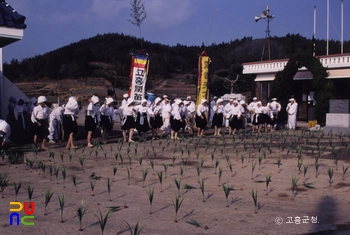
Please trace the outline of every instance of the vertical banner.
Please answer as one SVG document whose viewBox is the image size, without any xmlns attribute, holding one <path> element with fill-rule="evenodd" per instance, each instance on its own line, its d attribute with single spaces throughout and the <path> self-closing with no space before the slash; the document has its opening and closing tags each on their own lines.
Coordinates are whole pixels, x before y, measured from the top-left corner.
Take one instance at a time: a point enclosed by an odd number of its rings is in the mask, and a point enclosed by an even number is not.
<svg viewBox="0 0 350 235">
<path fill-rule="evenodd" d="M 197 95 L 196 106 L 198 107 L 202 98 L 204 98 L 208 100 L 208 105 L 209 103 L 209 91 L 208 87 L 209 81 L 209 66 L 211 62 L 210 58 L 209 57 L 205 51 L 203 51 L 199 57 L 198 70 L 198 78 Z"/>
<path fill-rule="evenodd" d="M 147 54 L 136 54 L 132 56 L 132 61 L 130 75 L 130 86 L 129 95 L 135 102 L 135 104 L 140 104 L 142 99 L 145 97 L 145 92 L 147 79 L 149 64 L 149 58 Z"/>
</svg>

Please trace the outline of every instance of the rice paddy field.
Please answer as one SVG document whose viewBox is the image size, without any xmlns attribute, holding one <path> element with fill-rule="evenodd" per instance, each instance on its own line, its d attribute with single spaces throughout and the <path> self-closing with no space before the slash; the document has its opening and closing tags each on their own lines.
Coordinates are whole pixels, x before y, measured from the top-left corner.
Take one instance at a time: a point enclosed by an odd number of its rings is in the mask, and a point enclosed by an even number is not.
<svg viewBox="0 0 350 235">
<path fill-rule="evenodd" d="M 123 143 L 120 134 L 113 136 L 106 145 L 99 145 L 97 137 L 94 148 L 84 147 L 84 140 L 77 141 L 79 149 L 67 150 L 64 142 L 50 145 L 48 151 L 40 151 L 29 146 L 23 154 L 19 152 L 2 153 L 0 161 L 0 187 L 1 191 L 0 206 L 0 234 L 186 234 L 350 234 L 350 174 L 348 170 L 350 163 L 350 133 L 337 134 L 307 131 L 307 128 L 300 128 L 295 131 L 282 130 L 269 133 L 253 133 L 247 129 L 233 136 L 214 137 L 211 130 L 206 131 L 206 136 L 201 138 L 185 134 L 178 140 L 173 140 L 164 136 L 159 140 L 140 140 L 133 143 Z M 26 219 L 35 223 L 31 226 L 17 225 L 14 216 L 10 226 L 11 209 L 19 206 L 9 204 L 16 201 L 23 203 L 25 208 L 17 213 L 23 218 L 29 210 L 33 209 L 34 219 Z M 24 202 L 34 202 L 31 208 Z"/>
</svg>

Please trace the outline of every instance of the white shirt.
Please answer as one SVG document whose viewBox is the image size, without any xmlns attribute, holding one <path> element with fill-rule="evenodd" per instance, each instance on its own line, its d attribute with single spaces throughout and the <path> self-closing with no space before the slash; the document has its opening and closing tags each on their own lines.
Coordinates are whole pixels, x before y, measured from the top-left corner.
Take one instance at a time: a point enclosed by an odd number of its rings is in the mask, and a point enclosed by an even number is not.
<svg viewBox="0 0 350 235">
<path fill-rule="evenodd" d="M 263 113 L 263 112 L 265 108 L 264 106 L 259 106 L 261 107 L 256 106 L 254 110 L 254 113 L 259 114 Z"/>
<path fill-rule="evenodd" d="M 293 115 L 297 113 L 297 109 L 298 105 L 295 101 L 293 104 L 289 103 L 286 109 L 286 111 L 290 114 L 288 115 Z"/>
<path fill-rule="evenodd" d="M 231 115 L 234 116 L 236 115 L 239 119 L 241 115 L 242 114 L 240 109 L 241 108 L 237 106 L 239 105 L 234 106 L 233 104 L 232 107 L 231 107 L 229 112 L 228 114 L 229 118 Z"/>
<path fill-rule="evenodd" d="M 153 112 L 154 115 L 161 114 L 162 110 L 162 105 L 160 104 L 156 105 L 154 104 L 151 108 Z"/>
<path fill-rule="evenodd" d="M 271 102 L 269 106 L 272 112 L 275 113 L 279 112 L 281 110 L 281 106 L 278 102 L 274 101 L 272 102 Z"/>
<path fill-rule="evenodd" d="M 64 108 L 60 106 L 56 108 L 50 113 L 49 119 L 50 121 L 51 122 L 56 119 L 61 125 L 63 122 L 63 114 Z"/>
<path fill-rule="evenodd" d="M 254 102 L 254 101 L 250 103 L 247 108 L 249 112 L 250 111 L 254 111 L 257 106 L 257 102 Z"/>
<path fill-rule="evenodd" d="M 135 107 L 135 111 L 138 112 L 143 113 L 147 113 L 149 115 L 153 115 L 153 113 L 151 109 L 147 107 L 147 105 L 145 106 L 139 105 Z"/>
<path fill-rule="evenodd" d="M 134 106 L 125 106 L 127 105 L 124 106 L 120 109 L 124 110 L 122 111 L 123 113 L 123 117 L 130 116 L 134 116 L 135 112 Z"/>
<path fill-rule="evenodd" d="M 203 115 L 201 114 L 204 113 L 208 112 L 208 107 L 203 105 L 204 104 L 199 104 L 197 108 L 197 115 L 199 116 Z"/>
<path fill-rule="evenodd" d="M 196 111 L 196 104 L 192 101 L 190 101 L 190 103 L 187 107 L 188 111 L 189 109 L 189 114 L 190 114 Z"/>
<path fill-rule="evenodd" d="M 229 115 L 230 111 L 233 106 L 233 102 L 232 105 L 230 102 L 228 103 L 224 106 L 224 112 L 223 113 L 226 118 L 227 118 L 231 115 Z"/>
<path fill-rule="evenodd" d="M 172 108 L 171 110 L 171 107 L 169 103 L 168 104 L 164 105 L 166 104 L 163 104 L 162 111 L 162 117 L 165 118 L 170 118 Z"/>
<path fill-rule="evenodd" d="M 46 105 L 43 107 L 39 105 L 37 105 L 33 110 L 31 117 L 31 121 L 34 123 L 36 123 L 39 118 L 39 120 L 43 119 L 47 119 L 48 118 L 50 114 L 50 110 L 49 109 Z"/>
<path fill-rule="evenodd" d="M 220 113 L 224 113 L 224 105 L 220 104 L 222 105 L 215 105 L 213 108 L 213 110 L 214 112 L 219 114 Z"/>
<path fill-rule="evenodd" d="M 183 104 L 180 108 L 180 114 L 183 119 L 187 119 L 188 115 L 188 111 L 186 106 L 184 105 Z"/>
<path fill-rule="evenodd" d="M 114 120 L 116 119 L 114 112 L 114 108 L 113 106 L 109 106 L 105 104 L 101 106 L 100 110 L 100 114 L 106 116 L 113 118 L 111 119 Z"/>
<path fill-rule="evenodd" d="M 182 108 L 177 105 L 175 105 L 172 110 L 171 113 L 174 119 L 177 120 L 181 120 L 181 118 L 180 109 Z"/>
<path fill-rule="evenodd" d="M 86 115 L 91 116 L 97 119 L 98 122 L 100 122 L 100 112 L 98 106 L 94 104 L 91 101 L 87 108 L 86 113 Z"/>
</svg>

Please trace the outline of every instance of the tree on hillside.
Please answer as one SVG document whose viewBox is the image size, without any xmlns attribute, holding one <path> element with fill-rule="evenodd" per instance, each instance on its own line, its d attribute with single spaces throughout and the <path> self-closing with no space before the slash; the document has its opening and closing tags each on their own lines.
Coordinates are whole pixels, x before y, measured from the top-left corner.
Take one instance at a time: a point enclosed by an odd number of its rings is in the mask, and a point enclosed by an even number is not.
<svg viewBox="0 0 350 235">
<path fill-rule="evenodd" d="M 143 42 L 141 30 L 141 25 L 143 21 L 147 16 L 147 12 L 145 10 L 144 3 L 140 0 L 132 0 L 131 2 L 130 0 L 131 10 L 130 16 L 133 18 L 131 20 L 127 20 L 134 25 L 136 25 L 139 29 L 141 44 L 141 50 L 142 48 L 142 40 Z"/>
<path fill-rule="evenodd" d="M 220 81 L 226 89 L 230 90 L 230 94 L 234 93 L 234 87 L 239 78 L 240 75 L 242 74 L 243 68 L 242 64 L 231 64 L 229 71 L 228 69 L 224 69 L 218 70 L 214 73 L 214 77 L 218 78 L 220 80 L 224 80 L 225 83 L 222 83 L 222 81 Z M 227 82 L 229 85 L 229 87 L 226 86 Z"/>
</svg>

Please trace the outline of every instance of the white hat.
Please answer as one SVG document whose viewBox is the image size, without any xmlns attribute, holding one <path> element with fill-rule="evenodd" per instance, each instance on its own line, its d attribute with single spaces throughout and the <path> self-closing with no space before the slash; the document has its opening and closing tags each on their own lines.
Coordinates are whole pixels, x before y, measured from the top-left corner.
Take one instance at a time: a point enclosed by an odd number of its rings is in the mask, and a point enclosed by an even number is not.
<svg viewBox="0 0 350 235">
<path fill-rule="evenodd" d="M 262 105 L 261 101 L 258 101 L 257 104 Z"/>
<path fill-rule="evenodd" d="M 253 100 L 257 100 L 257 97 L 254 97 Z"/>
<path fill-rule="evenodd" d="M 223 102 L 223 101 L 220 97 L 216 102 L 217 104 L 221 102 Z"/>
<path fill-rule="evenodd" d="M 129 96 L 126 92 L 123 96 L 123 98 L 128 98 Z"/>
<path fill-rule="evenodd" d="M 163 98 L 167 98 L 168 96 L 167 95 L 163 95 Z"/>
<path fill-rule="evenodd" d="M 201 104 L 206 103 L 208 101 L 204 98 L 201 99 Z"/>
<path fill-rule="evenodd" d="M 242 99 L 240 102 L 241 105 L 244 105 L 245 103 L 244 99 L 243 101 Z"/>
<path fill-rule="evenodd" d="M 187 96 L 187 99 L 191 99 L 191 96 Z"/>
<path fill-rule="evenodd" d="M 147 103 L 147 100 L 146 99 L 142 99 L 141 104 L 143 103 Z"/>
<path fill-rule="evenodd" d="M 183 103 L 181 99 L 175 99 L 175 104 L 179 105 L 179 104 Z"/>
<path fill-rule="evenodd" d="M 114 99 L 112 98 L 107 98 L 106 101 L 107 106 L 108 105 L 114 102 Z"/>
<path fill-rule="evenodd" d="M 185 106 L 186 106 L 190 104 L 191 102 L 186 100 L 184 101 L 183 102 Z"/>
<path fill-rule="evenodd" d="M 46 97 L 44 96 L 39 96 L 38 99 L 38 103 L 42 103 L 47 101 Z"/>
<path fill-rule="evenodd" d="M 238 104 L 238 101 L 236 100 L 233 101 L 234 104 Z"/>
<path fill-rule="evenodd" d="M 289 101 L 295 101 L 295 99 L 294 98 L 290 98 Z"/>
<path fill-rule="evenodd" d="M 127 106 L 130 106 L 134 101 L 132 98 L 128 98 L 127 102 Z"/>
<path fill-rule="evenodd" d="M 232 98 L 230 98 L 229 101 L 232 102 L 235 100 Z"/>
<path fill-rule="evenodd" d="M 157 97 L 155 100 L 155 104 L 159 103 L 161 100 L 161 98 Z"/>
<path fill-rule="evenodd" d="M 213 99 L 217 99 L 217 96 L 214 96 Z"/>
<path fill-rule="evenodd" d="M 270 100 L 275 101 L 277 100 L 277 98 L 273 98 Z"/>
<path fill-rule="evenodd" d="M 97 96 L 93 95 L 91 98 L 91 99 L 93 103 L 93 104 L 97 104 L 99 102 L 99 98 Z"/>
</svg>

